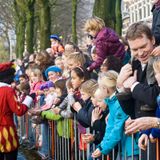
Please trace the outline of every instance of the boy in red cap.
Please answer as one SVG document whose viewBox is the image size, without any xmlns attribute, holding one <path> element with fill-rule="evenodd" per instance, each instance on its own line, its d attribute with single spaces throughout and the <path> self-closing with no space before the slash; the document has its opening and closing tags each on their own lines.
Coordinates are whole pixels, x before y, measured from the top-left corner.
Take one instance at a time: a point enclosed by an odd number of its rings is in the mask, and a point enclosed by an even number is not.
<svg viewBox="0 0 160 160">
<path fill-rule="evenodd" d="M 22 103 L 18 102 L 15 91 L 10 85 L 13 81 L 14 77 L 15 69 L 14 70 L 13 65 L 10 61 L 9 63 L 4 63 L 0 64 L 0 107 L 1 105 L 0 114 L 0 160 L 17 160 L 18 147 L 19 145 L 18 138 L 15 125 L 14 123 L 13 116 L 14 113 L 20 116 L 24 115 L 28 109 L 33 100 L 30 96 L 26 96 L 26 97 Z"/>
</svg>

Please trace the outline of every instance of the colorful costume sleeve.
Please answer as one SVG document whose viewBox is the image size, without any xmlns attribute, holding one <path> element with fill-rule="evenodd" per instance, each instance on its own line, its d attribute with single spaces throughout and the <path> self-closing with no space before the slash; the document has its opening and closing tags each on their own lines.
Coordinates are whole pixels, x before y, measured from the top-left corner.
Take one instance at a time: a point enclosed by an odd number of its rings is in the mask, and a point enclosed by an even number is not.
<svg viewBox="0 0 160 160">
<path fill-rule="evenodd" d="M 25 114 L 25 113 L 28 109 L 27 105 L 23 104 L 19 102 L 18 102 L 15 91 L 11 88 L 9 87 L 8 86 L 7 97 L 8 104 L 13 113 L 18 114 L 16 115 L 21 116 Z"/>
</svg>

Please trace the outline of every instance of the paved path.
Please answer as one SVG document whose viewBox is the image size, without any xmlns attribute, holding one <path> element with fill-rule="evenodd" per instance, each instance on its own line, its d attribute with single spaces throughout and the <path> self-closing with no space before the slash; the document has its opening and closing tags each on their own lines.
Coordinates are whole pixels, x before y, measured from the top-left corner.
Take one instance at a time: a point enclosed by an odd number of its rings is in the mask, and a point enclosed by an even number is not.
<svg viewBox="0 0 160 160">
<path fill-rule="evenodd" d="M 23 149 L 21 146 L 19 149 L 18 156 L 17 160 L 41 160 L 41 159 L 37 154 L 35 150 L 29 150 Z"/>
<path fill-rule="evenodd" d="M 24 154 L 20 151 L 18 153 L 18 159 L 16 160 L 27 160 Z"/>
</svg>

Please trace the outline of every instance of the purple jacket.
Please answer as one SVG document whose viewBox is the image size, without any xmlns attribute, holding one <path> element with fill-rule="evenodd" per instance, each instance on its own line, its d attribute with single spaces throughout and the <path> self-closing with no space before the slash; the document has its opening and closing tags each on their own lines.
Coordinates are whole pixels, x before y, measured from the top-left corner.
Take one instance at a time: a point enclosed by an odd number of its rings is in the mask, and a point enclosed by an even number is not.
<svg viewBox="0 0 160 160">
<path fill-rule="evenodd" d="M 123 59 L 125 52 L 124 46 L 119 40 L 119 38 L 117 34 L 111 29 L 110 28 L 104 27 L 97 35 L 94 43 L 96 47 L 96 52 L 98 56 L 97 60 L 92 63 L 89 67 L 90 71 L 91 70 L 101 67 L 100 66 L 103 62 L 106 57 L 110 55 L 113 55 L 118 58 Z"/>
</svg>

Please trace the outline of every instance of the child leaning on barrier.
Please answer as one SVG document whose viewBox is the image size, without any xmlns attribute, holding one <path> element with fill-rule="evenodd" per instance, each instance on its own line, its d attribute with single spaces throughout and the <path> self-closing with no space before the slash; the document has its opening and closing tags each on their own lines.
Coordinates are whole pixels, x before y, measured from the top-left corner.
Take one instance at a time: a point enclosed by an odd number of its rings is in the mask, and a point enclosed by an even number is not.
<svg viewBox="0 0 160 160">
<path fill-rule="evenodd" d="M 71 106 L 75 103 L 74 92 L 73 87 L 71 83 L 71 79 L 68 79 L 66 82 L 66 83 L 67 92 L 68 94 L 59 106 L 56 106 L 60 109 L 58 111 L 57 109 L 57 114 L 59 114 L 64 118 L 69 118 L 73 117 L 73 112 L 71 110 Z"/>
<path fill-rule="evenodd" d="M 90 153 L 94 152 L 93 151 L 94 145 L 92 144 L 95 144 L 95 147 L 102 141 L 105 131 L 106 124 L 105 121 L 106 116 L 107 118 L 108 110 L 106 109 L 106 105 L 103 101 L 104 97 L 103 96 L 99 91 L 98 87 L 98 83 L 94 88 L 93 90 L 94 94 L 93 92 L 91 96 L 92 103 L 94 107 L 92 109 L 91 118 L 90 133 L 83 134 L 82 138 L 84 143 L 90 144 Z M 91 153 L 88 158 L 88 160 L 92 160 Z M 102 112 L 102 109 L 101 108 L 105 108 Z"/>
<path fill-rule="evenodd" d="M 97 85 L 97 82 L 93 79 L 89 79 L 91 80 L 88 80 L 81 85 L 80 90 L 82 100 L 81 104 L 80 102 L 76 102 L 74 105 L 74 109 L 76 110 L 77 114 L 77 119 L 80 124 L 84 127 L 86 128 L 90 126 L 91 126 L 91 118 L 93 107 L 93 105 L 91 99 L 92 92 L 93 88 Z"/>
<path fill-rule="evenodd" d="M 125 155 L 127 159 L 128 160 L 132 159 L 132 146 L 131 148 L 132 142 L 132 137 L 124 134 L 124 124 L 127 119 L 129 116 L 124 113 L 120 104 L 116 96 L 116 84 L 118 73 L 110 70 L 110 71 L 107 72 L 100 75 L 98 79 L 99 88 L 101 92 L 101 94 L 105 94 L 105 102 L 108 107 L 109 111 L 109 114 L 108 119 L 106 125 L 105 134 L 102 141 L 101 142 L 98 146 L 98 148 L 92 153 L 92 157 L 94 158 L 98 157 L 103 154 L 108 155 L 112 150 L 120 141 L 121 145 L 121 152 L 120 156 L 123 158 Z M 134 138 L 134 149 L 133 147 L 134 153 L 133 152 L 135 160 L 136 159 L 138 159 L 139 150 L 135 140 Z"/>
<path fill-rule="evenodd" d="M 139 139 L 138 143 L 139 147 L 143 150 L 146 150 L 148 142 L 148 139 L 150 139 L 150 141 L 154 143 L 155 141 L 156 143 L 156 138 L 160 138 L 160 129 L 154 128 L 154 125 L 153 128 L 141 132 L 141 137 Z M 154 59 L 153 66 L 155 77 L 159 87 L 160 87 L 160 57 L 157 57 Z M 157 98 L 157 102 L 156 117 L 160 118 L 160 94 Z"/>
</svg>

